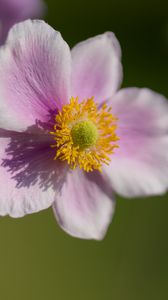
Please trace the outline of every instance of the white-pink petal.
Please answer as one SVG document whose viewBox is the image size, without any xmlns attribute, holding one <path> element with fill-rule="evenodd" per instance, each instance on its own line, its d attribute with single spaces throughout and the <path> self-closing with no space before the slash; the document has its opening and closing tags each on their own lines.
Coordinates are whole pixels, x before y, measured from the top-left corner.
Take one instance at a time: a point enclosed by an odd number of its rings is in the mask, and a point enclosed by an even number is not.
<svg viewBox="0 0 168 300">
<path fill-rule="evenodd" d="M 60 193 L 56 195 L 56 199 L 53 205 L 53 209 L 57 220 L 62 229 L 71 235 L 77 237 L 85 239 L 95 239 L 99 240 L 103 238 L 107 230 L 108 226 L 111 221 L 114 210 L 115 205 L 111 187 L 103 179 L 100 173 L 95 172 L 87 174 L 80 170 L 74 170 L 68 174 L 66 181 Z"/>
<path fill-rule="evenodd" d="M 89 39 L 76 45 L 72 50 L 72 90 L 73 96 L 78 96 L 82 100 L 94 96 L 95 100 L 100 103 L 102 102 L 114 94 L 120 86 L 122 79 L 121 52 L 120 46 L 118 40 L 112 32 L 108 32 Z"/>
<path fill-rule="evenodd" d="M 0 138 L 0 213 L 1 216 L 8 215 L 15 217 L 21 217 L 27 214 L 33 213 L 48 208 L 53 202 L 55 198 L 55 194 L 60 190 L 64 180 L 65 174 L 64 164 L 59 165 L 59 162 L 55 162 L 53 159 L 54 155 L 51 148 L 45 140 L 45 137 L 27 133 L 28 134 L 9 132 L 5 133 L 0 132 L 0 136 L 5 136 Z"/>
<path fill-rule="evenodd" d="M 110 166 L 104 167 L 104 171 L 106 174 L 116 192 L 124 196 L 129 197 L 148 195 L 155 195 L 164 193 L 167 189 L 168 185 L 168 103 L 166 98 L 148 89 L 129 88 L 121 90 L 113 97 L 109 100 L 113 108 L 113 112 L 119 119 L 117 133 L 120 138 L 119 142 L 119 147 L 112 156 Z"/>
<path fill-rule="evenodd" d="M 1 114 L 0 121 L 0 127 L 14 130 L 23 131 L 29 126 L 34 125 L 37 119 L 44 122 L 48 120 L 50 111 L 56 109 L 60 109 L 62 105 L 67 102 L 70 96 L 71 57 L 69 47 L 58 32 L 53 29 L 43 21 L 34 21 L 28 20 L 13 27 L 10 32 L 5 46 L 0 49 L 0 110 Z"/>
</svg>

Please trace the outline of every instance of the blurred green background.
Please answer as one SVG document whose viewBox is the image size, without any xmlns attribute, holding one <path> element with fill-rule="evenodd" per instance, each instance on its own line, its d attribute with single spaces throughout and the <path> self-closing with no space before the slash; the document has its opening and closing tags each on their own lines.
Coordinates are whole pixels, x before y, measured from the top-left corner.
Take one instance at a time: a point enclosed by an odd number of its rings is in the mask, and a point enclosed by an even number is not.
<svg viewBox="0 0 168 300">
<path fill-rule="evenodd" d="M 84 241 L 70 237 L 61 230 L 56 223 L 51 209 L 19 219 L 1 218 L 0 223 L 0 299 L 35 300 L 57 299 L 62 300 L 112 300 L 168 300 L 168 205 L 167 196 L 136 200 L 117 199 L 116 212 L 112 223 L 104 240 L 100 242 L 92 241 Z M 47 0 L 48 12 L 46 19 L 51 25 L 61 32 L 64 38 L 71 46 L 80 41 L 108 30 L 115 32 L 121 44 L 123 52 L 124 78 L 123 86 L 147 86 L 168 96 L 168 1 L 142 0 L 113 0 L 93 1 L 89 0 L 81 1 L 73 0 L 69 1 L 65 0 L 57 1 Z"/>
</svg>

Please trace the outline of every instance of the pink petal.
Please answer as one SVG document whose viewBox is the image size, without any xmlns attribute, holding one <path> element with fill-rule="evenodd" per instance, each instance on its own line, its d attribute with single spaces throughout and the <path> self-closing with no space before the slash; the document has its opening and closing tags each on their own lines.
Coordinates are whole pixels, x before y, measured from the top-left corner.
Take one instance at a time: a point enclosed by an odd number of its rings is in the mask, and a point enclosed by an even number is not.
<svg viewBox="0 0 168 300">
<path fill-rule="evenodd" d="M 111 188 L 108 183 L 103 180 L 101 174 L 96 172 L 87 174 L 79 170 L 74 170 L 68 174 L 67 179 L 62 189 L 60 194 L 57 195 L 56 200 L 53 205 L 53 209 L 57 220 L 60 226 L 68 233 L 73 236 L 86 239 L 102 239 L 107 231 L 108 226 L 111 221 L 112 216 L 114 209 L 114 201 L 112 197 L 112 192 Z"/>
<path fill-rule="evenodd" d="M 118 41 L 115 36 L 111 31 L 106 33 L 89 39 L 75 46 L 72 50 L 72 61 L 73 59 L 72 72 L 73 96 L 78 96 L 82 100 L 94 96 L 96 101 L 102 102 L 114 94 L 121 84 L 122 78 L 121 53 L 120 46 Z"/>
<path fill-rule="evenodd" d="M 119 91 L 110 101 L 113 108 L 113 113 L 119 118 L 118 125 L 119 147 L 111 157 L 112 161 L 109 167 L 105 167 L 104 170 L 111 181 L 113 187 L 118 193 L 127 197 L 162 194 L 166 191 L 168 184 L 168 104 L 167 100 L 162 96 L 148 89 L 129 88 Z"/>
<path fill-rule="evenodd" d="M 45 6 L 43 2 L 40 0 L 0 0 L 0 21 L 1 25 L 0 36 L 0 44 L 3 44 L 5 41 L 9 30 L 13 25 L 17 23 L 25 20 L 29 18 L 35 18 L 39 17 L 43 15 L 45 10 Z"/>
<path fill-rule="evenodd" d="M 13 27 L 9 35 L 6 46 L 1 48 L 0 53 L 0 109 L 2 116 L 0 122 L 0 127 L 15 130 L 21 131 L 35 123 L 36 119 L 43 121 L 48 121 L 50 110 L 60 109 L 63 103 L 67 102 L 69 98 L 71 63 L 71 59 L 69 47 L 64 41 L 59 33 L 54 30 L 43 21 L 32 21 L 28 20 Z"/>
<path fill-rule="evenodd" d="M 34 18 L 43 13 L 45 6 L 43 1 L 41 0 L 1 0 L 0 3 L 0 17 L 6 16 L 6 20 L 7 19 L 9 15 L 12 18 L 14 16 L 19 18 L 19 16 L 22 18 L 26 18 L 26 19 L 30 17 Z"/>
<path fill-rule="evenodd" d="M 39 132 L 39 134 L 29 133 L 19 133 L 1 130 L 0 135 L 0 181 L 0 215 L 4 216 L 8 214 L 13 217 L 21 217 L 27 214 L 33 213 L 47 208 L 54 202 L 55 195 L 61 188 L 64 181 L 65 173 L 66 175 L 64 164 L 53 160 L 54 154 L 46 137 Z"/>
</svg>

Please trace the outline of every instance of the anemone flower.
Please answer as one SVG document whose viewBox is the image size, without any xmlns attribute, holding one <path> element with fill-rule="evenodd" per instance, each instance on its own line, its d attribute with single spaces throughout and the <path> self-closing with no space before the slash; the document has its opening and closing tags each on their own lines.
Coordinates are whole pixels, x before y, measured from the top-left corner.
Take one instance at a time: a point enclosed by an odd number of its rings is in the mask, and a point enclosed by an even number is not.
<svg viewBox="0 0 168 300">
<path fill-rule="evenodd" d="M 13 25 L 17 23 L 25 20 L 29 18 L 35 18 L 40 17 L 44 14 L 45 8 L 44 3 L 40 0 L 0 0 L 0 45 L 2 45 L 5 41 L 9 30 Z"/>
<path fill-rule="evenodd" d="M 0 157 L 1 161 L 0 172 L 0 214 L 18 217 L 45 209 L 52 205 L 55 216 L 60 226 L 67 232 L 73 236 L 91 239 L 103 239 L 112 217 L 115 206 L 114 191 L 126 197 L 135 197 L 162 194 L 166 191 L 168 182 L 168 103 L 164 97 L 148 89 L 130 88 L 118 90 L 122 80 L 121 53 L 119 44 L 114 34 L 110 32 L 89 39 L 75 46 L 71 51 L 61 35 L 43 21 L 33 21 L 29 20 L 14 26 L 10 32 L 5 46 L 0 49 L 0 128 Z"/>
</svg>

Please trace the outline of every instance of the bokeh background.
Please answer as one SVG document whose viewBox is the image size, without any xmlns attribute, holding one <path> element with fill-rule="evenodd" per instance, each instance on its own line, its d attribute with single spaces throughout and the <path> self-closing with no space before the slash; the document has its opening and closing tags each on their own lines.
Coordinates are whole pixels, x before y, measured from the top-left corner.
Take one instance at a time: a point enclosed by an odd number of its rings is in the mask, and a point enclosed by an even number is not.
<svg viewBox="0 0 168 300">
<path fill-rule="evenodd" d="M 94 241 L 85 241 L 73 238 L 64 233 L 56 223 L 51 209 L 19 219 L 13 219 L 6 217 L 0 219 L 0 300 L 44 300 L 48 299 L 69 300 L 112 300 L 168 300 L 168 200 L 166 196 L 143 199 L 128 200 L 117 197 L 117 204 L 115 216 L 104 240 L 100 242 Z M 168 5 L 166 0 L 105 0 L 101 1 L 91 0 L 82 1 L 78 0 L 45 0 L 48 7 L 46 19 L 51 25 L 61 32 L 64 38 L 71 46 L 80 41 L 108 30 L 115 32 L 121 44 L 123 52 L 124 78 L 123 86 L 149 87 L 168 96 Z"/>
</svg>

